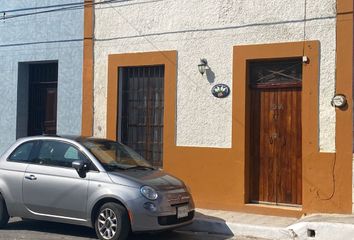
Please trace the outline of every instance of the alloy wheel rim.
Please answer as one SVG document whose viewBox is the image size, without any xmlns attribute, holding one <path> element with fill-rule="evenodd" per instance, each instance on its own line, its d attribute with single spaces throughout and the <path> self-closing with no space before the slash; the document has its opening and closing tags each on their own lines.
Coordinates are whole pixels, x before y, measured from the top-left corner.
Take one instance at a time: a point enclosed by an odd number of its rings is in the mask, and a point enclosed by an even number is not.
<svg viewBox="0 0 354 240">
<path fill-rule="evenodd" d="M 113 210 L 109 209 L 110 208 L 105 208 L 105 209 L 101 211 L 98 217 L 98 229 L 100 234 L 103 238 L 108 240 L 113 238 L 115 235 L 119 230 L 118 219 L 116 215 Z"/>
</svg>

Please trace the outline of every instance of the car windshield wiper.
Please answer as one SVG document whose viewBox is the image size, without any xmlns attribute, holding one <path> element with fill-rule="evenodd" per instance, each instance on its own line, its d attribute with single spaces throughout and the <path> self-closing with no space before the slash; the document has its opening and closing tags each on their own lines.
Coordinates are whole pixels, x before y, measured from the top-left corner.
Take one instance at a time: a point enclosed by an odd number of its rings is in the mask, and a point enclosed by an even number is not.
<svg viewBox="0 0 354 240">
<path fill-rule="evenodd" d="M 106 167 L 108 171 L 119 170 L 127 170 L 128 168 L 116 165 L 104 165 L 105 169 Z"/>
<path fill-rule="evenodd" d="M 156 168 L 147 166 L 139 165 L 135 165 L 137 166 L 133 166 L 126 169 L 128 170 L 135 169 L 150 170 L 156 170 L 154 169 Z"/>
</svg>

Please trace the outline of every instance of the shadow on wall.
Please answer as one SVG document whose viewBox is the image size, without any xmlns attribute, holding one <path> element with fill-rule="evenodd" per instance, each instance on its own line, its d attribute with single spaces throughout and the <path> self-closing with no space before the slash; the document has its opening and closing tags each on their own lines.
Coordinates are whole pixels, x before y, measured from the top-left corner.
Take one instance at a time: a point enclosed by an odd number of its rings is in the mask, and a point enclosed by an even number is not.
<svg viewBox="0 0 354 240">
<path fill-rule="evenodd" d="M 209 69 L 206 69 L 206 73 L 207 79 L 210 84 L 214 83 L 215 79 L 215 74 L 209 66 Z"/>
</svg>

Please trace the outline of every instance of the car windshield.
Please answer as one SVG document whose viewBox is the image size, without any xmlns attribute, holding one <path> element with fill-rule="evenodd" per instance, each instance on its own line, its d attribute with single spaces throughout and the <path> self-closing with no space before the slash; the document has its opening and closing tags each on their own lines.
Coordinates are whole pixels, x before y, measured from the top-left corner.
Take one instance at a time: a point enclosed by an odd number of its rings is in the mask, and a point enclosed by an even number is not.
<svg viewBox="0 0 354 240">
<path fill-rule="evenodd" d="M 99 161 L 106 171 L 111 171 L 133 169 L 141 168 L 148 169 L 153 169 L 153 167 L 141 156 L 133 150 L 125 145 L 120 143 L 108 140 L 102 139 L 96 139 L 92 140 L 90 139 L 82 142 L 82 143 L 96 158 Z"/>
</svg>

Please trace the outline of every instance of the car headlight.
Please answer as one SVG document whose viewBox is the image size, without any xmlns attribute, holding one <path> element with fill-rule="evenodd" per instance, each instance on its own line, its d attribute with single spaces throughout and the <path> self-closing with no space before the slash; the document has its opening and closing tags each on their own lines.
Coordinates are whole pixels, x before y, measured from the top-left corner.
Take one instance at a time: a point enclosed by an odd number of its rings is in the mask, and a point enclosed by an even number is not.
<svg viewBox="0 0 354 240">
<path fill-rule="evenodd" d="M 146 198 L 150 200 L 156 200 L 158 198 L 158 194 L 156 190 L 151 187 L 147 186 L 142 186 L 144 187 L 141 187 L 140 191 L 142 195 Z"/>
</svg>

